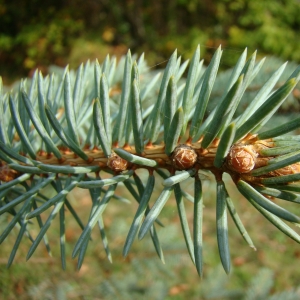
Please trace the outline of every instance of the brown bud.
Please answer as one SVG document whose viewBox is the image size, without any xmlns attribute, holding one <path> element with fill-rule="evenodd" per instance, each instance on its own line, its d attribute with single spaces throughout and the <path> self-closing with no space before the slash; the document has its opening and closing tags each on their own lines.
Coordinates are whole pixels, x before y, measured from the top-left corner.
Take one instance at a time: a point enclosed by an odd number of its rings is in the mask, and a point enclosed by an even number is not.
<svg viewBox="0 0 300 300">
<path fill-rule="evenodd" d="M 175 168 L 180 170 L 184 170 L 192 168 L 196 162 L 197 158 L 197 154 L 193 148 L 189 146 L 185 145 L 178 145 L 173 152 L 172 157 L 172 163 Z"/>
<path fill-rule="evenodd" d="M 276 170 L 271 172 L 270 173 L 274 176 L 279 176 L 290 175 L 300 173 L 300 165 L 299 163 L 295 163 L 295 164 L 290 165 Z"/>
<path fill-rule="evenodd" d="M 247 173 L 251 171 L 255 166 L 255 160 L 258 155 L 258 154 L 253 151 L 251 147 L 251 146 L 238 145 L 234 145 L 230 150 L 230 151 L 227 157 L 227 164 L 230 169 L 238 173 Z"/>
<path fill-rule="evenodd" d="M 11 169 L 8 165 L 4 164 L 0 167 L 0 181 L 7 182 L 11 181 L 18 177 L 21 174 L 15 170 Z"/>
<path fill-rule="evenodd" d="M 107 166 L 111 169 L 116 172 L 119 172 L 127 170 L 129 162 L 127 161 L 116 154 L 117 153 L 112 152 L 112 154 L 108 157 Z"/>
</svg>

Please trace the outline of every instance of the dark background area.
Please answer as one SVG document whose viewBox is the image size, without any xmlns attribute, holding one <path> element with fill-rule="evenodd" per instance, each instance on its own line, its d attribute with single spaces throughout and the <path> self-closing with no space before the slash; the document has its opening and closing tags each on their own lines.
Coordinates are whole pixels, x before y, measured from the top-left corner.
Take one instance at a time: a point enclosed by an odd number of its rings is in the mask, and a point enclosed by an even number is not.
<svg viewBox="0 0 300 300">
<path fill-rule="evenodd" d="M 197 44 L 202 44 L 202 56 L 209 60 L 216 47 L 221 43 L 223 48 L 232 50 L 228 56 L 225 67 L 230 67 L 244 48 L 248 47 L 252 53 L 257 48 L 260 56 L 271 54 L 287 60 L 300 61 L 300 45 L 299 41 L 300 23 L 300 2 L 296 0 L 283 0 L 279 1 L 267 0 L 206 0 L 202 1 L 194 0 L 153 1 L 141 0 L 127 0 L 123 1 L 111 0 L 67 0 L 63 1 L 47 0 L 42 2 L 37 0 L 0 0 L 0 73 L 5 82 L 11 82 L 17 78 L 30 75 L 34 69 L 39 68 L 45 72 L 48 66 L 53 64 L 61 66 L 68 64 L 76 68 L 82 60 L 97 57 L 101 59 L 106 52 L 120 56 L 130 47 L 133 53 L 139 53 L 146 52 L 146 58 L 153 65 L 167 59 L 176 47 L 186 57 L 190 57 Z"/>
</svg>

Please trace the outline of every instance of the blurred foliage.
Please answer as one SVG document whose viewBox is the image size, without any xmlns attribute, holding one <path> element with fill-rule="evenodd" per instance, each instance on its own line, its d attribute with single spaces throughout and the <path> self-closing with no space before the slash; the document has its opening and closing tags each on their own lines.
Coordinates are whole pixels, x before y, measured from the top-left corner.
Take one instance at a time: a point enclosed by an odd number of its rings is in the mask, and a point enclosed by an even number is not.
<svg viewBox="0 0 300 300">
<path fill-rule="evenodd" d="M 224 0 L 202 1 L 192 0 L 156 1 L 128 0 L 124 1 L 110 0 L 75 0 L 71 1 L 45 0 L 41 6 L 38 0 L 0 0 L 0 74 L 11 78 L 25 76 L 37 67 L 43 70 L 50 64 L 63 65 L 70 62 L 69 56 L 75 47 L 81 49 L 84 58 L 91 53 L 91 41 L 110 47 L 111 52 L 122 54 L 130 47 L 135 53 L 144 51 L 156 53 L 153 62 L 160 62 L 170 55 L 174 48 L 178 48 L 186 57 L 190 57 L 191 53 L 198 43 L 206 46 L 206 54 L 202 50 L 202 55 L 209 59 L 215 48 L 221 43 L 224 48 L 242 49 L 246 46 L 252 49 L 258 48 L 261 54 L 273 54 L 289 60 L 300 61 L 300 45 L 298 40 L 300 27 L 300 4 L 298 0 L 284 0 L 280 1 L 264 0 Z M 228 60 L 228 67 L 236 60 L 239 53 L 233 53 Z M 80 43 L 75 41 L 79 38 Z"/>
<path fill-rule="evenodd" d="M 268 53 L 274 54 L 283 58 L 300 61 L 300 47 L 299 40 L 300 18 L 300 2 L 296 0 L 291 0 L 273 1 L 269 0 L 263 1 L 236 0 L 234 1 L 224 0 L 218 2 L 217 8 L 218 22 L 223 24 L 223 33 L 228 39 L 229 46 L 248 47 L 255 47 Z"/>
<path fill-rule="evenodd" d="M 77 35 L 81 34 L 84 27 L 83 21 L 71 10 L 67 7 L 60 5 L 60 1 L 47 1 L 41 6 L 39 1 L 28 1 L 1 1 L 0 8 L 0 48 L 1 74 L 13 76 L 15 75 L 19 76 L 20 74 L 38 67 L 42 69 L 46 66 L 53 63 L 57 64 L 66 63 L 60 59 L 67 56 Z"/>
</svg>

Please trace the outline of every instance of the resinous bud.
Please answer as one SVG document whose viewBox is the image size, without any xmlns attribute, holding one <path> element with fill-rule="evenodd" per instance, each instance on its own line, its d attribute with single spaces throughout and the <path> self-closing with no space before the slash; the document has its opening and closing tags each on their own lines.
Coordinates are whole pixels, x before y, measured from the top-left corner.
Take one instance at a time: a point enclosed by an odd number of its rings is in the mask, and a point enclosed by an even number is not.
<svg viewBox="0 0 300 300">
<path fill-rule="evenodd" d="M 186 145 L 178 145 L 173 152 L 172 157 L 172 163 L 175 168 L 179 170 L 187 170 L 193 167 L 197 160 L 197 154 L 195 150 L 191 147 Z"/>
<path fill-rule="evenodd" d="M 258 154 L 252 150 L 252 146 L 246 145 L 234 145 L 230 150 L 228 155 L 227 158 L 227 162 L 228 168 L 235 172 L 240 173 L 247 173 L 254 169 L 255 165 L 256 158 Z"/>
<path fill-rule="evenodd" d="M 112 154 L 108 157 L 107 166 L 112 170 L 116 172 L 119 172 L 127 170 L 129 162 L 127 161 L 116 154 L 117 153 L 112 152 Z"/>
</svg>

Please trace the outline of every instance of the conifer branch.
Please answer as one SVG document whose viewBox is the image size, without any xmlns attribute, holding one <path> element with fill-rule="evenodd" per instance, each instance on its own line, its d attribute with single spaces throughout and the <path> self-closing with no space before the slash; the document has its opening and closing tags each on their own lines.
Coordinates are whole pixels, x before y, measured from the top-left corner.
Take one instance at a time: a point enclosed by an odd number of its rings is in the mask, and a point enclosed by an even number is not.
<svg viewBox="0 0 300 300">
<path fill-rule="evenodd" d="M 115 194 L 118 189 L 125 188 L 139 204 L 128 233 L 122 254 L 126 257 L 137 236 L 140 240 L 149 232 L 155 249 L 160 258 L 164 261 L 161 245 L 154 223 L 162 225 L 158 218 L 167 202 L 175 199 L 187 249 L 199 275 L 202 276 L 203 263 L 202 250 L 203 244 L 202 225 L 204 201 L 199 171 L 211 172 L 216 178 L 217 193 L 216 210 L 217 238 L 221 261 L 226 272 L 230 272 L 230 262 L 227 208 L 244 240 L 255 250 L 254 246 L 234 206 L 234 201 L 228 194 L 223 178 L 224 173 L 229 174 L 243 196 L 264 216 L 281 231 L 300 244 L 300 236 L 285 222 L 300 223 L 300 217 L 269 200 L 269 196 L 300 204 L 300 135 L 286 134 L 300 128 L 299 118 L 294 118 L 281 125 L 266 129 L 266 124 L 297 87 L 300 77 L 300 66 L 293 71 L 285 83 L 278 84 L 281 75 L 289 69 L 287 63 L 281 66 L 268 78 L 264 81 L 243 112 L 238 107 L 249 95 L 251 84 L 262 71 L 265 60 L 256 61 L 256 51 L 246 62 L 247 50 L 244 51 L 231 73 L 219 71 L 222 51 L 220 46 L 204 71 L 198 45 L 190 64 L 186 80 L 182 76 L 189 63 L 177 58 L 177 50 L 173 53 L 164 72 L 158 75 L 145 66 L 144 55 L 136 62 L 130 52 L 117 63 L 115 58 L 107 57 L 101 66 L 99 62 L 82 64 L 75 74 L 67 68 L 62 72 L 43 79 L 41 72 L 36 72 L 30 82 L 21 81 L 18 89 L 4 95 L 0 79 L 0 147 L 0 215 L 6 214 L 8 222 L 0 236 L 0 244 L 5 240 L 15 226 L 19 225 L 19 232 L 8 261 L 10 267 L 25 233 L 31 243 L 27 258 L 31 257 L 42 240 L 50 254 L 46 233 L 51 226 L 51 222 L 57 217 L 60 223 L 61 267 L 66 268 L 65 209 L 69 210 L 81 229 L 72 256 L 78 256 L 78 269 L 82 264 L 94 226 L 98 224 L 104 247 L 110 262 L 112 258 L 102 218 L 106 208 L 114 201 L 128 201 Z M 67 198 L 74 189 L 88 189 L 92 199 L 89 217 L 84 224 Z M 194 203 L 193 229 L 191 233 L 185 210 L 184 197 Z M 191 177 L 195 181 L 193 197 L 182 189 L 183 181 Z M 160 194 L 154 199 L 153 193 L 157 174 L 164 179 Z M 30 220 L 37 219 L 39 233 L 34 241 L 31 235 L 32 225 Z M 142 180 L 138 175 L 137 169 L 147 169 L 147 178 Z M 49 197 L 43 190 L 48 186 L 55 190 L 56 194 Z M 216 104 L 213 94 L 215 86 L 221 94 Z M 50 211 L 46 223 L 41 222 L 43 214 Z"/>
</svg>

